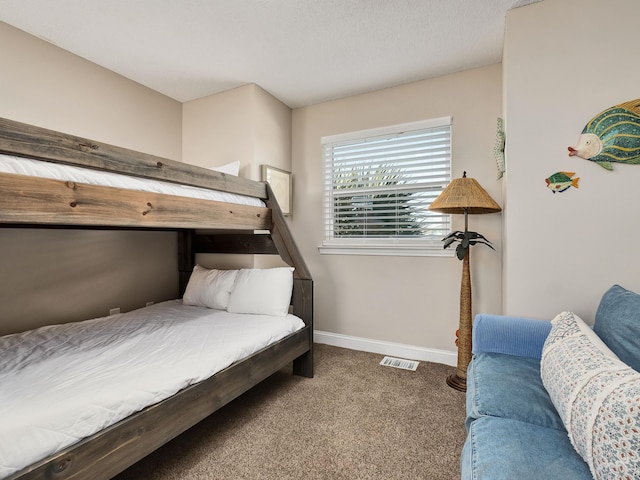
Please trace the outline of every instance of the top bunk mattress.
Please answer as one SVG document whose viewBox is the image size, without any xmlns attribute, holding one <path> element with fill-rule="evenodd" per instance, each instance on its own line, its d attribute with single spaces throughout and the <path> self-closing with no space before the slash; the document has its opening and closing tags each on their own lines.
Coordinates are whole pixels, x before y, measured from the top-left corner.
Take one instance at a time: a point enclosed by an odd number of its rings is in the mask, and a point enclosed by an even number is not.
<svg viewBox="0 0 640 480">
<path fill-rule="evenodd" d="M 243 195 L 149 179 L 68 165 L 4 154 L 0 154 L 0 172 L 24 175 L 80 183 L 171 195 L 230 203 L 251 206 L 264 207 L 265 203 L 261 199 Z"/>
<path fill-rule="evenodd" d="M 239 314 L 182 304 L 182 300 L 172 300 L 122 314 L 79 322 L 42 327 L 31 331 L 0 337 L 0 479 L 5 477 L 117 422 L 132 414 L 169 397 L 188 386 L 209 378 L 217 372 L 304 327 L 303 321 L 294 315 L 278 316 Z"/>
</svg>

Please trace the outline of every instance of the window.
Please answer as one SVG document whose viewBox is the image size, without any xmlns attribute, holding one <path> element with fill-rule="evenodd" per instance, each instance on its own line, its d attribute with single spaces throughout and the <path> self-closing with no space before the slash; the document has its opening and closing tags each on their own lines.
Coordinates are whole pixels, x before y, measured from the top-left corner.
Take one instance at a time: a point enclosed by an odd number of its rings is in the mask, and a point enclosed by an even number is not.
<svg viewBox="0 0 640 480">
<path fill-rule="evenodd" d="M 431 120 L 322 138 L 324 161 L 324 239 L 320 253 L 398 255 L 451 255 L 443 250 L 441 239 L 450 232 L 450 215 L 426 210 L 451 180 L 451 117 L 445 117 Z"/>
</svg>

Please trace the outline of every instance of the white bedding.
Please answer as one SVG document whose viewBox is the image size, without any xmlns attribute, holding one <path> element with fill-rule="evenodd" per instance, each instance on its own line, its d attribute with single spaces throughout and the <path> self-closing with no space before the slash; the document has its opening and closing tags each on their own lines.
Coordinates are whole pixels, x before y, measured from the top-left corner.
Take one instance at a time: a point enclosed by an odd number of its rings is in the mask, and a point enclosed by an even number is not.
<svg viewBox="0 0 640 480">
<path fill-rule="evenodd" d="M 13 156 L 0 153 L 0 172 L 18 174 L 95 185 L 107 186 L 135 190 L 210 200 L 253 206 L 265 206 L 264 202 L 258 198 L 225 192 L 143 178 L 55 163 Z"/>
<path fill-rule="evenodd" d="M 282 317 L 234 314 L 219 310 L 183 305 L 180 299 L 156 304 L 136 311 L 82 322 L 44 327 L 23 333 L 0 337 L 0 479 L 5 477 L 130 415 L 216 373 L 233 363 L 302 328 L 304 323 L 292 314 Z"/>
</svg>

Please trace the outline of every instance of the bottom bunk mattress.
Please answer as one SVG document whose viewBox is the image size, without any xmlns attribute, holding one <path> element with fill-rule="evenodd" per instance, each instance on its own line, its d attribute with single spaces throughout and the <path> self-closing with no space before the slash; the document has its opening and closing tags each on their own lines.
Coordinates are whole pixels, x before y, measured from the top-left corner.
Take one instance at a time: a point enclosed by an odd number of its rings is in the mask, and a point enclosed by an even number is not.
<svg viewBox="0 0 640 480">
<path fill-rule="evenodd" d="M 80 322 L 43 327 L 27 332 L 0 337 L 0 479 L 5 477 L 80 440 L 101 430 L 146 407 L 169 397 L 186 387 L 208 378 L 217 372 L 304 327 L 303 321 L 294 315 L 280 316 L 237 314 L 202 307 L 183 305 L 181 300 L 173 300 L 123 314 Z"/>
</svg>

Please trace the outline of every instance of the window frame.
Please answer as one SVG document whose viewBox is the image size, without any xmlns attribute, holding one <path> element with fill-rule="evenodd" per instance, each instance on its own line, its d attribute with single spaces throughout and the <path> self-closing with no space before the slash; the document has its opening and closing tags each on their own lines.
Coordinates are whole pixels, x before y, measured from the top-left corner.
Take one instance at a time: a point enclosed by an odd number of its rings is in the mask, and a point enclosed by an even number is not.
<svg viewBox="0 0 640 480">
<path fill-rule="evenodd" d="M 320 254 L 366 255 L 407 256 L 428 256 L 449 257 L 453 256 L 453 252 L 443 248 L 442 239 L 451 229 L 451 215 L 442 214 L 443 230 L 447 232 L 440 236 L 421 236 L 417 238 L 404 237 L 400 236 L 388 237 L 367 236 L 352 238 L 336 238 L 331 236 L 334 226 L 334 196 L 333 181 L 336 175 L 326 150 L 344 142 L 365 142 L 375 137 L 398 136 L 419 130 L 449 128 L 448 179 L 443 182 L 442 189 L 451 181 L 451 165 L 453 137 L 452 116 L 446 116 L 420 121 L 400 124 L 322 137 L 321 142 L 323 160 L 322 164 L 323 180 L 322 190 L 323 196 L 323 212 L 322 216 L 323 230 L 323 239 L 322 244 L 319 248 Z"/>
</svg>

